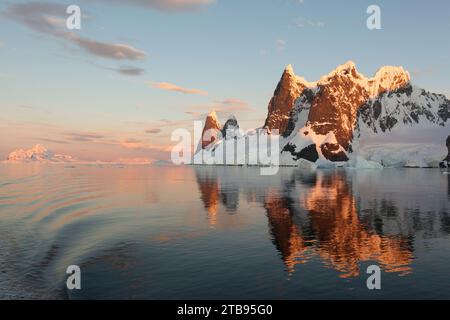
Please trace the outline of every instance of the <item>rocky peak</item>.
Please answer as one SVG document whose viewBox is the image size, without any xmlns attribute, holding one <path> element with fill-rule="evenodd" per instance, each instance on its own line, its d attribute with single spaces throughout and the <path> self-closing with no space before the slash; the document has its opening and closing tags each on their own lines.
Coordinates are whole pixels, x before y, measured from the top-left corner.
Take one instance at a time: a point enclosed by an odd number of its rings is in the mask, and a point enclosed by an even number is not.
<svg viewBox="0 0 450 320">
<path fill-rule="evenodd" d="M 354 62 L 348 61 L 338 67 L 327 75 L 321 78 L 316 84 L 317 88 L 316 93 L 311 99 L 311 106 L 308 117 L 308 123 L 316 134 L 323 135 L 333 132 L 339 145 L 343 147 L 345 151 L 349 151 L 351 141 L 353 137 L 353 133 L 357 118 L 359 108 L 369 100 L 376 97 L 385 92 L 392 92 L 408 86 L 410 79 L 409 73 L 405 71 L 402 67 L 394 67 L 390 66 L 384 67 L 378 70 L 374 77 L 369 78 L 358 72 Z M 338 149 L 338 144 L 333 148 Z"/>
<path fill-rule="evenodd" d="M 290 114 L 295 104 L 296 100 L 307 87 L 315 86 L 315 84 L 307 82 L 304 78 L 298 77 L 295 74 L 292 65 L 288 65 L 285 69 L 283 73 L 272 98 L 269 103 L 268 110 L 268 114 L 264 126 L 269 132 L 276 129 L 281 134 L 283 134 L 288 124 Z"/>
<path fill-rule="evenodd" d="M 222 136 L 226 138 L 226 139 L 236 137 L 238 134 L 239 129 L 239 125 L 237 120 L 235 116 L 231 115 L 225 123 L 222 129 Z"/>
<path fill-rule="evenodd" d="M 221 125 L 218 119 L 217 115 L 215 111 L 213 111 L 207 116 L 203 130 L 202 135 L 202 149 L 206 148 L 212 143 L 218 139 L 218 136 L 221 131 Z"/>
<path fill-rule="evenodd" d="M 286 66 L 284 72 L 284 73 L 289 74 L 295 76 L 295 71 L 294 73 L 293 66 L 290 64 Z"/>
<path fill-rule="evenodd" d="M 335 79 L 344 78 L 342 77 L 349 78 L 353 78 L 358 79 L 362 78 L 362 75 L 357 71 L 355 63 L 353 61 L 349 61 L 337 67 L 327 75 L 322 77 L 317 84 L 321 85 L 325 85 L 329 82 L 334 80 Z"/>
<path fill-rule="evenodd" d="M 368 89 L 371 99 L 385 92 L 389 92 L 394 91 L 407 86 L 410 81 L 410 74 L 401 67 L 386 66 L 379 69 L 373 78 L 368 79 Z"/>
<path fill-rule="evenodd" d="M 374 77 L 369 78 L 362 74 L 358 71 L 354 62 L 353 61 L 349 61 L 339 66 L 334 70 L 319 80 L 318 85 L 323 87 L 334 83 L 338 81 L 346 82 L 351 81 L 365 89 L 371 98 L 387 91 L 394 91 L 407 85 L 410 81 L 410 74 L 400 66 L 384 66 L 377 71 Z"/>
</svg>

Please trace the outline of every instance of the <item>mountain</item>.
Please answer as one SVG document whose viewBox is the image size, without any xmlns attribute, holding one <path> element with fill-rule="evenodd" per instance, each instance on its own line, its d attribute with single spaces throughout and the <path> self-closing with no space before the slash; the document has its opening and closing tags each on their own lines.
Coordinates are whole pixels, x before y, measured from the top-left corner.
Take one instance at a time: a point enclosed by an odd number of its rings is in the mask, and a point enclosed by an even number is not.
<svg viewBox="0 0 450 320">
<path fill-rule="evenodd" d="M 294 74 L 294 70 L 290 64 L 285 69 L 274 93 L 274 94 L 269 103 L 268 110 L 268 114 L 264 126 L 269 132 L 275 129 L 279 131 L 280 135 L 284 133 L 289 121 L 291 112 L 297 99 L 305 89 L 315 87 L 315 83 L 309 83 L 304 78 L 298 77 Z"/>
<path fill-rule="evenodd" d="M 316 82 L 314 87 L 305 89 L 299 96 L 289 118 L 288 126 L 283 135 L 287 142 L 282 152 L 290 153 L 295 162 L 306 147 L 314 153 L 314 145 L 318 154 L 313 157 L 318 159 L 322 157 L 330 161 L 349 161 L 349 154 L 353 151 L 352 144 L 355 125 L 359 116 L 359 108 L 367 102 L 383 93 L 397 90 L 407 85 L 410 80 L 409 74 L 400 67 L 382 67 L 373 78 L 368 78 L 358 72 L 354 63 L 350 61 L 338 67 L 333 71 Z M 291 162 L 288 155 L 284 160 Z"/>
<path fill-rule="evenodd" d="M 57 154 L 45 148 L 43 145 L 38 144 L 28 150 L 18 149 L 10 153 L 7 158 L 6 162 L 49 162 L 56 163 L 73 162 L 77 160 L 72 157 L 67 155 Z"/>
<path fill-rule="evenodd" d="M 217 116 L 216 112 L 211 112 L 207 117 L 205 123 L 202 133 L 201 149 L 205 149 L 212 143 L 218 139 L 218 132 L 220 132 L 222 128 Z"/>
<path fill-rule="evenodd" d="M 230 115 L 226 122 L 222 127 L 215 111 L 213 111 L 207 116 L 204 127 L 202 133 L 203 138 L 200 145 L 202 150 L 209 149 L 210 146 L 214 145 L 224 139 L 227 140 L 232 138 L 237 139 L 240 135 L 239 131 L 240 129 L 237 119 L 234 115 Z"/>
<path fill-rule="evenodd" d="M 379 162 L 385 166 L 394 167 L 402 166 L 411 167 L 437 167 L 447 153 L 446 142 L 449 133 L 450 103 L 445 96 L 432 93 L 409 84 L 403 88 L 390 92 L 386 92 L 367 102 L 359 108 L 359 115 L 355 130 L 355 138 L 353 142 L 355 153 L 367 159 Z"/>
<path fill-rule="evenodd" d="M 226 139 L 234 138 L 238 136 L 239 130 L 240 128 L 237 119 L 232 114 L 225 123 L 221 131 L 222 136 Z"/>
<path fill-rule="evenodd" d="M 443 95 L 432 93 L 413 85 L 409 73 L 401 67 L 386 66 L 379 69 L 373 77 L 369 78 L 358 72 L 354 63 L 349 61 L 315 82 L 308 82 L 304 78 L 296 76 L 291 65 L 284 70 L 268 107 L 268 114 L 262 129 L 269 135 L 277 129 L 281 135 L 280 144 L 281 164 L 295 166 L 306 160 L 320 166 L 336 166 L 335 162 L 345 166 L 380 167 L 385 166 L 437 167 L 447 154 L 445 140 L 449 133 L 448 126 L 450 115 L 450 101 Z M 220 140 L 210 141 L 207 146 L 220 144 Z M 207 120 L 206 127 L 211 127 L 211 120 Z M 248 133 L 245 138 L 250 138 Z"/>
</svg>

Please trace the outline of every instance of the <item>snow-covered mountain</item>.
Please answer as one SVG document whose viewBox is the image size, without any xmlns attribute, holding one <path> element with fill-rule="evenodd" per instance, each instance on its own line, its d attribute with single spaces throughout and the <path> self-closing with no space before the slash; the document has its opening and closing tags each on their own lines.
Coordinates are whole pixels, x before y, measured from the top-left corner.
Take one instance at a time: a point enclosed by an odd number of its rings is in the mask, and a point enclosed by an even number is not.
<svg viewBox="0 0 450 320">
<path fill-rule="evenodd" d="M 313 162 L 320 166 L 333 166 L 337 165 L 371 167 L 394 166 L 435 167 L 446 164 L 443 160 L 447 154 L 446 139 L 449 135 L 450 101 L 444 96 L 428 92 L 411 84 L 410 74 L 401 67 L 382 67 L 371 79 L 358 72 L 354 63 L 350 61 L 340 66 L 316 82 L 309 82 L 295 74 L 291 65 L 285 69 L 269 104 L 267 117 L 263 126 L 264 134 L 270 135 L 277 129 L 281 136 L 280 147 L 280 164 L 296 166 L 306 161 Z M 203 143 L 202 154 L 214 152 L 222 142 L 219 136 Z M 220 124 L 215 115 L 209 115 L 205 128 L 215 128 L 221 131 Z M 244 135 L 237 138 L 248 139 L 253 133 Z"/>
<path fill-rule="evenodd" d="M 57 154 L 49 150 L 42 145 L 38 144 L 30 149 L 26 150 L 22 149 L 18 149 L 10 153 L 7 158 L 6 162 L 47 162 L 56 163 L 73 162 L 77 160 L 72 157 L 67 155 Z"/>
<path fill-rule="evenodd" d="M 449 136 L 450 102 L 445 96 L 428 92 L 420 88 L 408 84 L 408 85 L 398 90 L 384 93 L 369 101 L 359 108 L 358 117 L 355 132 L 355 138 L 353 142 L 354 153 L 367 159 L 381 163 L 385 166 L 430 167 L 437 167 L 447 154 L 446 140 Z"/>
</svg>

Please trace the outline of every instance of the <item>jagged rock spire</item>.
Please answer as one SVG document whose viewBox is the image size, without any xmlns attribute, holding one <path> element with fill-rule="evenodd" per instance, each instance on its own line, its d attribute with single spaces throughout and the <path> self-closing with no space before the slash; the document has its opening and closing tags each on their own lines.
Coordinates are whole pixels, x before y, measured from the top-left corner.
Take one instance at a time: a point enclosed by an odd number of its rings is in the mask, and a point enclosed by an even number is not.
<svg viewBox="0 0 450 320">
<path fill-rule="evenodd" d="M 295 75 L 292 65 L 288 65 L 285 69 L 283 73 L 268 107 L 268 115 L 265 122 L 264 127 L 270 131 L 277 129 L 281 134 L 285 131 L 289 121 L 289 115 L 295 104 L 296 99 L 300 96 L 304 89 L 310 85 L 302 78 L 300 78 Z"/>
<path fill-rule="evenodd" d="M 201 144 L 202 148 L 203 149 L 207 148 L 210 144 L 217 140 L 219 134 L 221 130 L 221 125 L 219 120 L 215 111 L 212 111 L 207 117 L 205 123 L 202 134 Z"/>
</svg>

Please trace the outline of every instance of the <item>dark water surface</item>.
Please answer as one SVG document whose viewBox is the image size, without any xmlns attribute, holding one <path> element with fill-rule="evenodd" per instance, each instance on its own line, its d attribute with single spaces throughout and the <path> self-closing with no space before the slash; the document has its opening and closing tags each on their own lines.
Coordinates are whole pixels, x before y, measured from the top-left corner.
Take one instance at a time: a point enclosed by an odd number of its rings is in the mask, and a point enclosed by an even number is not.
<svg viewBox="0 0 450 320">
<path fill-rule="evenodd" d="M 27 298 L 86 299 L 91 298 L 228 299 L 407 298 L 450 298 L 450 175 L 440 170 L 408 169 L 320 171 L 311 172 L 283 167 L 277 176 L 260 176 L 258 168 L 192 167 L 145 167 L 9 165 L 3 163 L 0 167 L 0 298 Z M 366 268 L 374 263 L 382 268 L 382 291 L 369 291 L 366 286 Z M 66 290 L 66 267 L 75 264 L 82 268 L 82 291 Z"/>
</svg>

